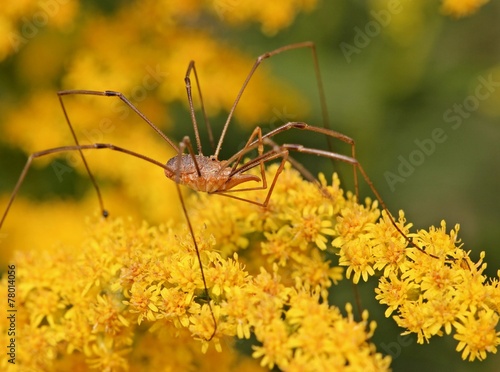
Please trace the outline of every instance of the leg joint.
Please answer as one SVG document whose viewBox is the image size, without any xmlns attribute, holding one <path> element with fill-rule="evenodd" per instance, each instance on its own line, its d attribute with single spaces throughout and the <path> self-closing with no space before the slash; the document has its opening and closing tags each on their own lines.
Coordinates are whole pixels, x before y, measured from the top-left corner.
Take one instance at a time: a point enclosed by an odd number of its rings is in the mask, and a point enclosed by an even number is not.
<svg viewBox="0 0 500 372">
<path fill-rule="evenodd" d="M 107 96 L 122 96 L 122 93 L 115 91 L 106 90 L 105 92 L 104 90 L 104 95 Z"/>
</svg>

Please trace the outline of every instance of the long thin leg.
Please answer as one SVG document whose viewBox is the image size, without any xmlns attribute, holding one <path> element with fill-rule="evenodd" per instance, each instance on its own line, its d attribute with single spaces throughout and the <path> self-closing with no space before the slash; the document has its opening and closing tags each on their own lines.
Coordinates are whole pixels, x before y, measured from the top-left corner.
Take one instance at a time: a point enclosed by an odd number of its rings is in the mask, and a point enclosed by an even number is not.
<svg viewBox="0 0 500 372">
<path fill-rule="evenodd" d="M 284 144 L 279 147 L 283 149 L 325 157 L 351 164 L 357 168 L 380 204 L 382 208 L 386 213 L 392 224 L 402 237 L 412 246 L 424 253 L 434 258 L 438 258 L 438 257 L 425 251 L 423 248 L 414 243 L 412 239 L 407 236 L 399 227 L 392 216 L 381 196 L 375 187 L 373 183 L 357 159 L 343 155 L 317 149 L 307 148 L 301 145 L 293 144 Z"/>
<path fill-rule="evenodd" d="M 305 48 L 310 48 L 313 56 L 314 66 L 320 99 L 323 119 L 324 123 L 323 124 L 325 128 L 329 129 L 329 121 L 324 90 L 322 83 L 315 44 L 311 42 L 302 42 L 284 46 L 263 54 L 257 58 L 253 66 L 247 76 L 232 106 L 225 123 L 215 151 L 214 156 L 217 159 L 230 122 L 243 93 L 252 77 L 262 61 L 278 54 L 291 50 Z M 328 140 L 329 149 L 333 151 L 331 146 L 331 141 Z"/>
<path fill-rule="evenodd" d="M 107 149 L 124 153 L 131 156 L 141 159 L 170 172 L 175 171 L 163 163 L 149 157 L 121 147 L 110 144 L 94 143 L 96 144 L 65 146 L 47 149 L 42 151 L 36 152 L 30 155 L 22 171 L 10 197 L 6 208 L 0 220 L 0 231 L 9 211 L 30 168 L 34 159 L 53 154 L 76 151 L 81 152 L 82 150 L 99 149 Z M 217 327 L 216 319 L 210 301 L 210 299 L 198 246 L 195 237 L 194 233 L 180 189 L 179 184 L 176 183 L 177 188 L 183 211 L 186 218 L 189 230 L 192 237 L 203 281 L 205 294 L 208 299 L 208 304 L 214 324 L 214 330 L 208 341 L 212 339 L 216 333 Z"/>
<path fill-rule="evenodd" d="M 190 61 L 185 77 L 185 81 L 191 118 L 194 129 L 195 136 L 197 144 L 198 152 L 201 155 L 203 155 L 201 142 L 193 103 L 192 94 L 191 82 L 190 78 L 191 70 L 194 74 L 200 100 L 201 108 L 209 139 L 213 152 L 215 148 L 213 134 L 205 108 L 201 88 L 199 82 L 198 76 L 195 65 L 195 61 Z"/>
<path fill-rule="evenodd" d="M 105 209 L 103 199 L 101 194 L 100 189 L 91 170 L 83 153 L 81 147 L 78 151 L 90 180 L 96 192 L 101 212 L 102 216 L 106 218 L 110 213 Z M 62 99 L 62 95 L 68 93 L 63 91 L 64 92 L 58 92 L 58 98 L 65 118 L 75 143 L 78 147 L 80 144 L 78 138 L 74 129 L 71 123 L 66 109 L 64 103 Z"/>
<path fill-rule="evenodd" d="M 113 91 L 104 91 L 82 90 L 68 90 L 64 91 L 60 91 L 57 93 L 60 99 L 63 110 L 66 114 L 66 110 L 61 96 L 72 95 L 89 95 L 98 96 L 113 97 L 117 97 L 128 106 L 143 120 L 164 140 L 175 150 L 177 151 L 178 149 L 175 143 L 167 136 L 149 119 L 127 98 L 121 92 Z M 67 120 L 69 126 L 72 127 L 72 124 L 70 123 L 68 115 L 66 115 Z"/>
<path fill-rule="evenodd" d="M 68 90 L 64 91 L 60 91 L 57 93 L 62 110 L 76 146 L 80 145 L 78 138 L 71 122 L 62 97 L 69 95 L 89 95 L 96 96 L 117 97 L 127 105 L 158 134 L 175 150 L 178 151 L 177 146 L 154 124 L 136 107 L 122 93 L 113 91 L 103 91 L 81 90 Z M 105 208 L 99 187 L 93 175 L 82 151 L 78 149 L 87 173 L 97 194 L 98 199 L 102 215 L 106 218 L 109 214 Z"/>
<path fill-rule="evenodd" d="M 262 136 L 262 131 L 260 127 L 256 127 L 249 138 L 245 146 L 242 150 L 238 152 L 239 155 L 234 163 L 232 167 L 231 176 L 242 172 L 238 167 L 239 163 L 240 163 L 243 156 L 254 148 L 250 145 L 254 142 L 257 146 L 258 154 L 258 158 L 262 156 L 264 152 L 264 146 Z M 261 180 L 262 184 L 258 187 L 243 189 L 246 190 L 250 190 L 267 189 L 267 182 L 264 165 L 264 160 L 259 161 L 260 166 Z M 252 140 L 257 136 L 257 141 Z"/>
<path fill-rule="evenodd" d="M 211 303 L 211 298 L 208 289 L 205 275 L 198 244 L 197 244 L 194 232 L 180 188 L 181 162 L 184 151 L 187 147 L 188 153 L 192 159 L 199 177 L 202 177 L 201 171 L 198 163 L 189 137 L 185 136 L 179 146 L 177 157 L 176 178 L 175 182 L 178 194 L 186 221 L 192 238 L 198 261 L 206 298 L 208 299 L 207 303 L 213 320 L 214 328 L 213 332 L 207 341 L 212 340 L 216 333 L 217 329 L 217 323 Z"/>
<path fill-rule="evenodd" d="M 82 150 L 97 149 L 108 149 L 124 153 L 141 159 L 160 167 L 169 171 L 173 171 L 171 168 L 160 162 L 139 153 L 110 144 L 94 143 L 96 144 L 84 145 L 65 146 L 47 149 L 42 151 L 36 152 L 30 155 L 22 171 L 10 197 L 5 211 L 4 212 L 0 221 L 0 229 L 1 229 L 10 208 L 21 186 L 34 159 L 52 154 L 75 151 L 81 152 Z"/>
<path fill-rule="evenodd" d="M 234 172 L 244 172 L 258 165 L 262 161 L 266 162 L 274 159 L 285 153 L 288 158 L 288 151 L 292 151 L 311 154 L 344 162 L 353 165 L 355 173 L 358 170 L 388 216 L 392 224 L 395 228 L 405 239 L 410 245 L 415 247 L 419 250 L 435 258 L 438 257 L 427 252 L 422 248 L 413 242 L 397 225 L 381 196 L 363 168 L 356 158 L 323 150 L 307 148 L 301 145 L 293 144 L 286 144 L 278 146 L 268 138 L 280 133 L 292 129 L 297 129 L 310 131 L 319 133 L 339 139 L 352 145 L 352 153 L 355 154 L 354 149 L 354 141 L 350 138 L 340 133 L 328 129 L 311 126 L 302 122 L 290 122 L 262 136 L 262 141 L 273 146 L 273 150 L 267 152 L 261 156 L 246 163 Z M 257 205 L 266 206 L 272 194 L 272 189 L 271 189 L 266 198 L 266 203 L 261 203 L 237 197 L 233 195 L 228 195 L 227 192 L 219 192 L 218 194 L 249 202 Z M 241 157 L 241 151 L 247 151 L 258 146 L 259 142 L 257 140 L 245 146 L 245 148 L 233 156 L 228 162 Z M 280 173 L 279 171 L 273 180 L 273 187 Z M 356 196 L 358 200 L 358 189 L 356 180 Z M 281 170 L 283 165 L 283 161 L 279 169 Z M 307 171 L 306 174 L 311 174 Z M 235 192 L 240 190 L 236 189 Z"/>
<path fill-rule="evenodd" d="M 280 133 L 287 131 L 291 129 L 297 129 L 310 131 L 315 132 L 326 135 L 327 137 L 332 138 L 338 139 L 350 145 L 351 147 L 351 156 L 354 160 L 356 158 L 355 145 L 355 141 L 351 138 L 339 132 L 324 128 L 312 126 L 303 122 L 289 122 L 263 135 L 263 138 L 271 138 Z M 353 167 L 354 179 L 354 186 L 357 198 L 359 199 L 359 193 L 358 180 L 357 176 L 356 167 Z M 254 145 L 255 141 L 249 145 L 251 146 Z"/>
<path fill-rule="evenodd" d="M 261 202 L 236 196 L 230 193 L 254 190 L 266 189 L 266 187 L 247 188 L 212 192 L 221 195 L 260 206 L 265 208 L 269 203 L 270 199 L 279 176 L 281 173 L 288 158 L 288 150 L 284 149 L 271 150 L 254 159 L 250 162 L 246 163 L 240 168 L 236 169 L 235 173 L 242 173 L 268 161 L 280 158 L 282 159 L 277 171 L 276 172 L 270 185 L 264 202 Z"/>
<path fill-rule="evenodd" d="M 201 169 L 200 168 L 193 149 L 190 138 L 188 136 L 184 136 L 183 140 L 179 145 L 179 149 L 177 158 L 176 175 L 176 183 L 180 183 L 181 167 L 181 162 L 184 151 L 187 147 L 188 153 L 191 157 L 195 166 L 195 167 L 198 177 L 202 177 Z"/>
<path fill-rule="evenodd" d="M 186 218 L 187 223 L 193 242 L 195 249 L 203 282 L 205 295 L 207 299 L 207 303 L 210 311 L 214 326 L 213 334 L 206 340 L 208 341 L 212 340 L 216 333 L 217 329 L 217 323 L 213 309 L 211 303 L 211 297 L 210 297 L 204 272 L 203 266 L 198 246 L 195 236 L 194 232 L 184 201 L 180 188 L 179 184 L 176 182 L 176 186 L 185 218 Z"/>
<path fill-rule="evenodd" d="M 258 126 L 249 138 L 245 147 L 239 151 L 230 158 L 222 163 L 221 170 L 232 165 L 232 169 L 228 181 L 233 177 L 239 174 L 242 174 L 260 165 L 261 173 L 261 185 L 256 187 L 241 188 L 235 189 L 227 189 L 211 192 L 213 194 L 217 194 L 229 197 L 235 199 L 251 203 L 265 208 L 268 204 L 278 178 L 283 169 L 285 164 L 289 157 L 288 150 L 282 149 L 269 139 L 262 136 L 261 130 Z M 261 202 L 236 196 L 232 194 L 238 192 L 267 189 L 267 181 L 265 173 L 264 163 L 281 157 L 281 162 L 270 186 L 264 202 Z M 257 147 L 259 155 L 255 158 L 250 160 L 238 167 L 242 157 Z M 264 153 L 264 144 L 273 146 L 273 149 Z M 256 135 L 258 140 L 251 141 Z"/>
<path fill-rule="evenodd" d="M 223 162 L 223 166 L 221 170 L 227 166 L 232 166 L 232 170 L 230 177 L 247 171 L 259 165 L 261 168 L 261 175 L 262 183 L 260 186 L 248 188 L 229 190 L 218 192 L 220 194 L 232 193 L 242 191 L 246 191 L 266 189 L 267 185 L 266 177 L 264 169 L 264 162 L 267 162 L 278 157 L 276 154 L 278 151 L 263 153 L 262 145 L 265 143 L 278 150 L 279 146 L 268 137 L 278 133 L 274 131 L 263 136 L 260 127 L 256 127 L 243 149 L 240 150 L 229 159 Z M 306 179 L 315 184 L 324 192 L 326 196 L 330 196 L 326 190 L 322 188 L 318 180 L 298 161 L 287 155 L 287 159 Z M 242 166 L 238 167 L 239 163 L 244 156 L 258 147 L 259 156 L 246 162 Z M 294 127 L 291 122 L 279 128 L 281 132 Z M 305 123 L 296 123 L 298 127 L 303 127 Z M 245 200 L 255 204 L 262 205 L 253 201 Z M 256 135 L 259 139 L 252 141 Z M 234 196 L 229 196 L 238 199 L 242 199 Z M 339 135 L 343 136 L 342 134 L 338 133 Z"/>
<path fill-rule="evenodd" d="M 331 196 L 320 183 L 318 180 L 305 166 L 289 155 L 287 160 L 291 163 L 292 166 L 300 172 L 305 179 L 312 183 L 317 185 L 320 190 L 328 197 L 332 197 Z M 266 138 L 263 140 L 274 148 L 279 148 L 278 144 L 269 138 Z"/>
</svg>

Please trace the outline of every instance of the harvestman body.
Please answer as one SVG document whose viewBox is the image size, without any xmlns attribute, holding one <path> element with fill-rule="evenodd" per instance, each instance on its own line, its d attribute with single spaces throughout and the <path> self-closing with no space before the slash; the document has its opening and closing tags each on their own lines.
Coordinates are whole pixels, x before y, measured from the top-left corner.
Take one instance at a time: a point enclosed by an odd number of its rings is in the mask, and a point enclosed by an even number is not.
<svg viewBox="0 0 500 372">
<path fill-rule="evenodd" d="M 285 46 L 259 56 L 246 78 L 232 106 L 219 139 L 214 155 L 210 156 L 203 155 L 193 103 L 190 75 L 194 72 L 202 109 L 206 122 L 211 143 L 213 143 L 212 133 L 206 117 L 201 91 L 194 62 L 190 62 L 186 73 L 185 82 L 198 153 L 195 153 L 190 140 L 187 136 L 177 145 L 155 125 L 120 92 L 110 91 L 72 90 L 58 92 L 58 97 L 67 123 L 76 145 L 51 148 L 31 154 L 16 184 L 0 222 L 0 229 L 34 159 L 51 154 L 74 151 L 78 151 L 98 197 L 100 208 L 104 217 L 108 217 L 99 188 L 85 158 L 82 150 L 99 149 L 107 149 L 120 152 L 139 158 L 164 169 L 165 175 L 175 182 L 183 210 L 193 242 L 198 260 L 205 293 L 214 325 L 214 330 L 208 341 L 216 335 L 217 323 L 211 304 L 200 255 L 193 230 L 179 186 L 181 184 L 198 191 L 222 195 L 264 207 L 268 205 L 275 185 L 287 160 L 300 171 L 305 178 L 319 185 L 319 183 L 306 168 L 289 156 L 290 151 L 305 153 L 342 161 L 353 165 L 356 196 L 358 193 L 357 170 L 360 172 L 382 207 L 387 213 L 396 230 L 413 246 L 423 251 L 423 249 L 417 246 L 401 231 L 388 211 L 382 199 L 369 178 L 355 157 L 355 147 L 354 140 L 340 133 L 329 129 L 325 99 L 319 69 L 315 45 L 309 41 Z M 289 122 L 263 135 L 260 127 L 255 128 L 244 147 L 228 159 L 223 161 L 218 158 L 230 121 L 245 89 L 254 73 L 263 60 L 286 51 L 308 47 L 312 53 L 325 127 L 315 127 L 302 122 Z M 177 154 L 165 164 L 136 152 L 110 144 L 97 143 L 88 145 L 80 145 L 66 110 L 62 97 L 67 95 L 87 95 L 117 97 L 127 105 L 169 144 Z M 280 133 L 293 129 L 304 130 L 326 135 L 329 144 L 332 137 L 351 145 L 352 153 L 350 157 L 330 151 L 304 147 L 299 144 L 288 144 L 278 145 L 271 138 Z M 263 201 L 245 199 L 236 195 L 237 191 L 267 190 L 267 195 Z M 275 159 L 282 160 L 269 186 L 265 173 L 264 164 Z M 255 150 L 259 153 L 255 158 L 241 162 L 244 156 Z M 256 167 L 260 167 L 260 177 L 246 172 Z M 251 182 L 253 186 L 235 189 L 234 187 Z"/>
</svg>

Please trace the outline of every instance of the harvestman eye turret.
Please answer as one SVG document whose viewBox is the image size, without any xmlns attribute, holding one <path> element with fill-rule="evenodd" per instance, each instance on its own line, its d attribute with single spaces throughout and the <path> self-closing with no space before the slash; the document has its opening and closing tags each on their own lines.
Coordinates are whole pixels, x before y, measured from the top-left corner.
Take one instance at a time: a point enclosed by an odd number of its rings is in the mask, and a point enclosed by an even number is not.
<svg viewBox="0 0 500 372">
<path fill-rule="evenodd" d="M 191 73 L 195 77 L 202 110 L 208 130 L 209 139 L 213 146 L 213 136 L 206 115 L 201 91 L 194 61 L 190 61 L 185 78 L 186 89 L 198 153 L 196 155 L 188 135 L 178 145 L 168 137 L 120 92 L 110 91 L 70 90 L 57 92 L 65 118 L 76 145 L 65 146 L 47 149 L 31 154 L 14 188 L 4 213 L 0 221 L 0 229 L 34 159 L 52 154 L 78 151 L 97 195 L 103 217 L 108 216 L 99 187 L 87 163 L 83 150 L 104 149 L 121 152 L 153 164 L 163 169 L 166 176 L 175 182 L 183 211 L 197 256 L 204 289 L 214 326 L 213 332 L 207 341 L 211 340 L 217 332 L 217 321 L 214 314 L 202 263 L 194 232 L 179 186 L 184 185 L 194 190 L 222 195 L 263 207 L 269 204 L 275 186 L 287 160 L 300 171 L 304 177 L 321 187 L 318 181 L 305 167 L 289 156 L 289 152 L 297 152 L 329 158 L 351 164 L 354 170 L 354 182 L 357 197 L 358 193 L 357 171 L 359 171 L 390 219 L 396 230 L 406 239 L 409 244 L 424 252 L 422 248 L 417 246 L 398 227 L 378 192 L 364 170 L 356 159 L 354 139 L 329 129 L 328 118 L 315 45 L 309 41 L 285 46 L 259 56 L 251 69 L 237 95 L 226 120 L 213 155 L 209 156 L 203 155 L 200 137 L 194 109 L 191 84 Z M 226 160 L 218 160 L 219 155 L 226 133 L 235 110 L 251 78 L 262 61 L 278 54 L 295 49 L 307 48 L 311 49 L 323 116 L 323 127 L 317 127 L 301 122 L 289 122 L 263 135 L 260 126 L 254 129 L 244 147 Z M 86 145 L 80 145 L 62 98 L 69 95 L 83 95 L 116 97 L 129 107 L 161 137 L 167 142 L 176 153 L 166 164 L 136 152 L 110 144 L 98 143 Z M 332 139 L 343 141 L 351 146 L 351 155 L 347 156 L 333 152 L 314 148 L 307 148 L 300 144 L 278 144 L 272 138 L 278 134 L 292 129 L 311 132 L 326 136 L 329 146 Z M 250 190 L 267 190 L 266 196 L 261 200 L 252 200 L 239 197 L 236 193 Z M 269 185 L 266 177 L 264 164 L 279 158 L 280 164 Z M 259 168 L 260 176 L 246 173 L 255 167 Z M 248 160 L 243 159 L 256 151 L 258 155 Z M 326 191 L 322 190 L 325 197 L 329 196 Z"/>
</svg>

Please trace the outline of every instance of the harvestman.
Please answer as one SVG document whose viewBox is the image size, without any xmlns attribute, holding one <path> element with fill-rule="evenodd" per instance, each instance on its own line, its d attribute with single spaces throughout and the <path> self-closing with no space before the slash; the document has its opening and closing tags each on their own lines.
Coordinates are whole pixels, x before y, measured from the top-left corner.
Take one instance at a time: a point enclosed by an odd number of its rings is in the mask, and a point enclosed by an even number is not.
<svg viewBox="0 0 500 372">
<path fill-rule="evenodd" d="M 202 110 L 208 130 L 210 140 L 213 145 L 213 137 L 208 123 L 194 61 L 189 63 L 185 78 L 187 94 L 198 154 L 196 155 L 188 135 L 177 145 L 154 124 L 129 100 L 121 92 L 109 91 L 71 90 L 57 92 L 65 118 L 76 145 L 51 148 L 31 154 L 15 186 L 0 222 L 0 229 L 34 159 L 48 155 L 65 152 L 78 151 L 97 195 L 103 217 L 108 217 L 98 185 L 88 165 L 82 150 L 99 149 L 107 149 L 124 153 L 151 163 L 163 169 L 167 177 L 175 182 L 183 211 L 197 256 L 205 294 L 214 325 L 214 330 L 208 341 L 214 337 L 217 330 L 217 323 L 212 307 L 202 263 L 195 236 L 179 186 L 181 184 L 198 191 L 222 195 L 257 205 L 265 208 L 269 203 L 273 190 L 287 160 L 309 180 L 320 186 L 318 181 L 299 163 L 289 156 L 290 151 L 316 155 L 347 163 L 353 165 L 356 196 L 358 196 L 357 170 L 359 171 L 390 219 L 396 230 L 413 246 L 424 252 L 422 248 L 414 244 L 397 225 L 375 187 L 362 167 L 355 157 L 355 141 L 349 137 L 329 129 L 325 97 L 321 80 L 315 44 L 309 41 L 285 46 L 259 56 L 247 76 L 235 99 L 222 130 L 215 152 L 210 156 L 203 155 L 193 102 L 190 75 L 194 73 Z M 218 160 L 219 154 L 230 122 L 243 93 L 256 70 L 263 60 L 286 51 L 308 47 L 312 54 L 320 98 L 324 123 L 324 127 L 315 127 L 302 122 L 289 122 L 263 135 L 261 127 L 255 128 L 243 149 L 239 150 L 227 160 Z M 174 149 L 177 154 L 165 164 L 139 153 L 111 144 L 97 143 L 85 145 L 80 145 L 64 104 L 62 97 L 68 95 L 85 95 L 117 97 L 128 106 Z M 287 144 L 279 145 L 270 138 L 291 129 L 296 129 L 314 132 L 327 136 L 329 145 L 331 139 L 338 139 L 350 145 L 352 154 L 348 156 L 329 151 L 305 147 L 299 144 Z M 246 199 L 233 194 L 242 191 L 268 189 L 264 201 Z M 265 175 L 264 164 L 275 159 L 282 160 L 269 186 Z M 245 184 L 251 181 L 258 182 L 258 186 L 234 189 L 237 185 Z M 259 154 L 252 159 L 243 161 L 244 156 L 255 150 Z M 246 172 L 256 167 L 260 167 L 260 177 Z"/>
</svg>

